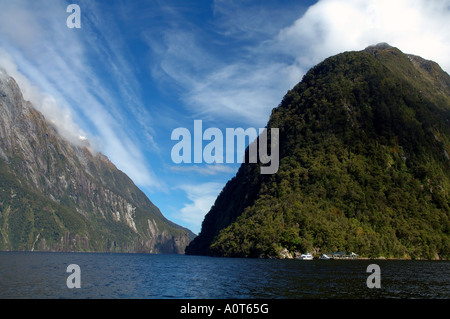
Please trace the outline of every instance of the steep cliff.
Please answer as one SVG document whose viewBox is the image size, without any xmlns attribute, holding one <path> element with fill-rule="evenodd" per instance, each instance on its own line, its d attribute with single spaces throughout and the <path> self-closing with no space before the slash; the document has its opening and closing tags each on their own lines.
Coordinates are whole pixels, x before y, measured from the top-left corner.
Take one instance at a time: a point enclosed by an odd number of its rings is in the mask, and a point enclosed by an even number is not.
<svg viewBox="0 0 450 319">
<path fill-rule="evenodd" d="M 133 182 L 129 177 L 115 167 L 103 154 L 92 151 L 87 141 L 81 142 L 79 146 L 71 144 L 60 136 L 56 130 L 30 102 L 24 100 L 20 89 L 14 79 L 8 76 L 4 70 L 0 70 L 0 250 L 97 251 L 171 253 L 183 253 L 193 233 L 167 220 L 159 210 Z"/>
</svg>

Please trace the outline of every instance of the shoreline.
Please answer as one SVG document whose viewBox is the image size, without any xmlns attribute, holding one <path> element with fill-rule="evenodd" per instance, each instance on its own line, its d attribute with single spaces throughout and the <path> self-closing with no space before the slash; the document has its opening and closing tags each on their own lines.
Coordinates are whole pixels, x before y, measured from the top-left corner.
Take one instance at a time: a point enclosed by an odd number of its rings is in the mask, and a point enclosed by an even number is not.
<svg viewBox="0 0 450 319">
<path fill-rule="evenodd" d="M 58 251 L 36 250 L 33 251 L 29 250 L 0 250 L 0 253 L 52 253 L 56 254 L 61 253 L 90 254 L 113 254 L 121 255 L 119 254 L 138 255 L 142 254 L 147 255 L 168 255 L 191 256 L 205 256 L 203 255 L 189 255 L 185 254 L 163 253 L 137 252 L 122 252 L 100 251 Z M 314 257 L 313 260 L 323 260 L 327 261 L 332 260 L 343 260 L 347 261 L 356 260 L 374 260 L 397 261 L 450 261 L 450 259 L 423 259 L 419 258 L 415 259 L 411 258 L 387 257 L 379 256 L 381 257 L 365 257 L 343 258 L 336 258 L 330 257 L 330 259 L 320 259 L 320 257 Z M 232 258 L 255 259 L 269 259 L 290 260 L 309 261 L 296 258 L 282 258 L 273 256 L 257 257 L 241 257 L 219 256 L 206 256 L 204 257 L 221 258 Z"/>
</svg>

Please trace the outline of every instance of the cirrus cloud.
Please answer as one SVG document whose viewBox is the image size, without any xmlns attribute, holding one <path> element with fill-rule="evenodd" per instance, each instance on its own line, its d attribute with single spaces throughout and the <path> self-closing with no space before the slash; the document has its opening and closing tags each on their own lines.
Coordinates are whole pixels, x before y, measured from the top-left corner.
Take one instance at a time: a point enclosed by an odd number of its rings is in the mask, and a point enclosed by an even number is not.
<svg viewBox="0 0 450 319">
<path fill-rule="evenodd" d="M 20 0 L 14 1 L 0 0 L 0 32 L 1 62 L 10 75 L 16 78 L 26 98 L 30 100 L 69 142 L 76 143 L 80 137 L 87 137 L 96 150 L 105 153 L 116 166 L 127 174 L 140 186 L 155 189 L 164 189 L 166 184 L 154 173 L 146 156 L 143 145 L 147 146 L 158 152 L 158 146 L 154 140 L 153 121 L 142 101 L 139 82 L 135 74 L 139 68 L 129 59 L 131 55 L 127 48 L 125 38 L 116 24 L 110 22 L 114 16 L 100 4 L 90 1 L 79 1 L 82 11 L 82 29 L 69 29 L 66 25 L 66 1 L 38 1 Z"/>
</svg>

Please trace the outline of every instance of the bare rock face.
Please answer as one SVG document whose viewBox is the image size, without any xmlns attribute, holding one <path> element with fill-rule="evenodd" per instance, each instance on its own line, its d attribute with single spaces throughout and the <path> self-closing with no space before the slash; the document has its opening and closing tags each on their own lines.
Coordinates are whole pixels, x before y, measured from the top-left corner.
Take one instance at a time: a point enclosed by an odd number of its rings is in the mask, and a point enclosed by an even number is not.
<svg viewBox="0 0 450 319">
<path fill-rule="evenodd" d="M 30 102 L 24 100 L 20 89 L 14 79 L 8 76 L 4 70 L 0 69 L 0 250 L 85 251 L 147 252 L 152 253 L 183 253 L 193 233 L 167 220 L 158 209 L 133 182 L 129 177 L 119 170 L 103 154 L 92 152 L 87 141 L 74 145 L 62 138 L 56 130 Z"/>
</svg>

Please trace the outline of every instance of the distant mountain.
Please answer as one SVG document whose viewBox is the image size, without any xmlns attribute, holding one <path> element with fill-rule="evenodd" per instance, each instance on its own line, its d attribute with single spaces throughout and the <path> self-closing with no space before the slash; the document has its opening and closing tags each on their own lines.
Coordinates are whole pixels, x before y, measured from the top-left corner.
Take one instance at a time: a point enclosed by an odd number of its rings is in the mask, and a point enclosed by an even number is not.
<svg viewBox="0 0 450 319">
<path fill-rule="evenodd" d="M 63 139 L 30 102 L 24 100 L 20 89 L 13 78 L 9 77 L 4 70 L 0 69 L 0 250 L 52 251 L 138 252 L 161 253 L 184 253 L 185 248 L 194 236 L 192 232 L 167 220 L 158 209 L 133 182 L 129 177 L 115 167 L 103 154 L 90 152 L 88 145 L 76 146 Z"/>
<path fill-rule="evenodd" d="M 279 128 L 280 169 L 275 175 L 260 175 L 259 164 L 243 164 L 234 178 L 227 183 L 203 222 L 201 232 L 186 249 L 187 254 L 248 257 L 290 257 L 296 252 L 310 252 L 315 255 L 339 251 L 354 252 L 367 257 L 388 257 L 423 259 L 450 259 L 450 77 L 435 63 L 414 55 L 408 55 L 387 44 L 379 44 L 357 52 L 346 52 L 329 58 L 311 69 L 295 87 L 287 93 L 278 107 L 274 109 L 268 123 L 268 128 Z"/>
</svg>

